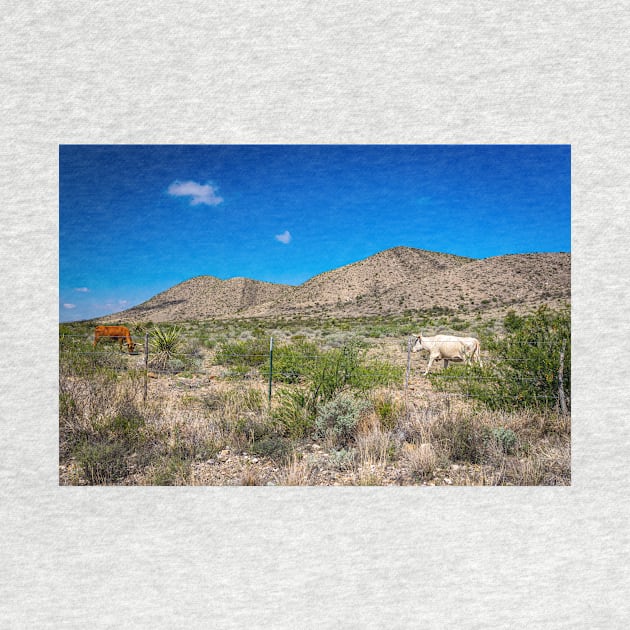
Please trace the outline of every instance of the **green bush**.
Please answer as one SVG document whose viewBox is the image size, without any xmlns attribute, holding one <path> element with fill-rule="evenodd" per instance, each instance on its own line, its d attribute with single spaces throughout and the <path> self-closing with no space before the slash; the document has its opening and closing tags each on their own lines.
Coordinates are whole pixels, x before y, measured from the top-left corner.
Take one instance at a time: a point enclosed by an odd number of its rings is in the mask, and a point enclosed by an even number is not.
<svg viewBox="0 0 630 630">
<path fill-rule="evenodd" d="M 376 387 L 386 387 L 397 384 L 402 384 L 403 378 L 405 371 L 403 367 L 377 360 L 369 360 L 358 365 L 351 376 L 350 383 L 355 389 L 362 391 L 367 391 Z"/>
<path fill-rule="evenodd" d="M 384 430 L 389 431 L 393 430 L 396 426 L 400 417 L 404 412 L 404 407 L 394 399 L 390 394 L 386 396 L 375 397 L 373 401 L 373 405 L 381 426 Z"/>
<path fill-rule="evenodd" d="M 504 324 L 509 333 L 490 349 L 497 358 L 494 372 L 500 381 L 500 392 L 495 406 L 502 407 L 554 407 L 557 403 L 559 384 L 560 355 L 564 347 L 562 385 L 568 401 L 570 396 L 571 380 L 571 326 L 569 309 L 555 312 L 542 305 L 533 315 L 521 318 L 508 315 Z"/>
<path fill-rule="evenodd" d="M 260 440 L 253 443 L 250 448 L 250 452 L 260 457 L 266 457 L 278 463 L 286 463 L 292 451 L 292 444 L 290 440 L 284 437 L 271 435 L 265 437 Z"/>
<path fill-rule="evenodd" d="M 342 449 L 332 451 L 328 460 L 328 464 L 333 468 L 337 470 L 350 470 L 355 466 L 357 459 L 357 454 L 356 449 L 346 449 L 342 448 Z"/>
<path fill-rule="evenodd" d="M 126 476 L 128 471 L 127 465 L 128 447 L 122 442 L 101 439 L 93 442 L 82 442 L 74 452 L 74 457 L 81 468 L 85 480 L 91 485 L 106 485 L 115 483 L 120 481 Z"/>
<path fill-rule="evenodd" d="M 178 371 L 185 368 L 185 363 L 183 353 L 183 345 L 182 328 L 175 326 L 168 328 L 163 328 L 156 325 L 151 334 L 150 357 L 150 365 L 156 369 L 166 369 L 174 371 Z"/>
<path fill-rule="evenodd" d="M 277 391 L 275 396 L 276 404 L 272 411 L 272 417 L 278 424 L 282 433 L 287 436 L 295 439 L 304 437 L 313 430 L 314 408 L 311 395 L 308 390 L 282 388 Z"/>
<path fill-rule="evenodd" d="M 506 454 L 511 454 L 514 452 L 517 442 L 517 437 L 513 430 L 501 427 L 490 430 L 490 439 L 494 441 Z"/>
<path fill-rule="evenodd" d="M 483 427 L 471 417 L 462 417 L 450 416 L 433 428 L 435 442 L 440 444 L 449 458 L 453 460 L 470 462 L 474 464 L 484 461 L 487 438 Z"/>
<path fill-rule="evenodd" d="M 337 445 L 346 446 L 355 438 L 356 427 L 361 416 L 371 405 L 366 401 L 359 400 L 347 395 L 340 395 L 319 407 L 315 420 L 316 435 L 321 438 L 332 437 Z"/>
<path fill-rule="evenodd" d="M 152 485 L 159 486 L 165 486 L 182 485 L 186 484 L 189 478 L 191 470 L 191 461 L 176 454 L 161 457 L 158 461 L 154 471 L 150 480 Z"/>
<path fill-rule="evenodd" d="M 350 343 L 340 348 L 334 348 L 322 353 L 317 362 L 312 365 L 308 375 L 311 386 L 313 405 L 318 406 L 331 400 L 344 390 L 354 389 L 363 392 L 374 387 L 389 383 L 398 369 L 385 363 L 372 362 L 365 363 L 362 356 L 363 352 L 356 343 Z"/>
<path fill-rule="evenodd" d="M 321 353 L 314 343 L 299 339 L 290 344 L 274 346 L 273 353 L 273 380 L 277 382 L 288 383 L 296 383 L 305 379 L 312 371 L 320 357 Z M 267 362 L 262 365 L 260 369 L 261 373 L 265 378 L 269 378 L 269 362 L 267 358 Z"/>
<path fill-rule="evenodd" d="M 241 341 L 226 341 L 221 343 L 214 359 L 215 364 L 226 366 L 236 369 L 244 373 L 248 372 L 251 368 L 259 367 L 269 362 L 269 340 L 264 338 L 259 337 L 257 338 Z"/>
<path fill-rule="evenodd" d="M 499 340 L 486 339 L 484 345 L 492 357 L 483 368 L 476 366 L 451 365 L 447 369 L 430 377 L 435 385 L 442 390 L 462 392 L 494 409 L 511 410 L 521 408 L 555 408 L 558 403 L 560 356 L 564 348 L 562 383 L 567 403 L 570 404 L 571 364 L 570 312 L 568 308 L 557 312 L 543 305 L 533 315 L 519 316 L 510 310 L 504 320 L 505 336 Z"/>
</svg>

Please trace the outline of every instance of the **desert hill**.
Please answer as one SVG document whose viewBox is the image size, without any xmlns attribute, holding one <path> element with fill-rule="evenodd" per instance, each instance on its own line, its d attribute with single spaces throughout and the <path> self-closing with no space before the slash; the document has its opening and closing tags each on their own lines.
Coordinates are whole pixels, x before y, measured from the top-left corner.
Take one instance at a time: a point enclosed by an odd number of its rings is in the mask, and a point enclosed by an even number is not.
<svg viewBox="0 0 630 630">
<path fill-rule="evenodd" d="M 141 320 L 157 322 L 181 321 L 226 316 L 237 316 L 256 304 L 268 302 L 277 298 L 287 290 L 293 290 L 291 286 L 264 282 L 243 278 L 235 278 L 224 280 L 211 276 L 200 276 L 188 280 L 158 294 L 144 303 L 116 314 L 101 318 L 102 321 L 124 321 Z"/>
<path fill-rule="evenodd" d="M 405 247 L 398 247 L 383 251 L 357 262 L 317 275 L 274 302 L 260 305 L 251 309 L 253 314 L 266 315 L 308 312 L 314 310 L 342 314 L 346 311 L 358 311 L 359 315 L 367 312 L 381 309 L 381 301 L 379 297 L 392 290 L 397 294 L 406 287 L 413 287 L 419 280 L 457 268 L 470 262 L 472 259 Z"/>
<path fill-rule="evenodd" d="M 509 306 L 517 311 L 528 310 L 544 303 L 557 307 L 570 301 L 570 253 L 513 254 L 483 259 L 475 259 L 405 247 L 395 247 L 378 253 L 365 259 L 318 275 L 296 287 L 241 278 L 223 280 L 210 276 L 200 276 L 181 283 L 128 310 L 105 317 L 99 321 L 115 321 L 148 320 L 156 322 L 235 317 L 270 317 L 290 315 L 359 317 L 367 315 L 401 313 L 406 310 L 416 310 L 440 307 L 462 312 L 497 311 Z"/>
</svg>

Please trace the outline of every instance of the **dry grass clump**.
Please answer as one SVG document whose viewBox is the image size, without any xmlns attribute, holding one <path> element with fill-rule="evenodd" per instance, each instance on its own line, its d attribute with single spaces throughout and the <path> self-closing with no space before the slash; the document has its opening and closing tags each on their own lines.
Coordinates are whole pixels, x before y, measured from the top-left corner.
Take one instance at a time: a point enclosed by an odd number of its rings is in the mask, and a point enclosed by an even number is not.
<svg viewBox="0 0 630 630">
<path fill-rule="evenodd" d="M 380 425 L 384 430 L 394 430 L 405 417 L 405 404 L 399 400 L 389 391 L 377 390 L 370 396 L 370 401 Z"/>
<path fill-rule="evenodd" d="M 438 465 L 438 457 L 432 444 L 428 443 L 414 444 L 405 443 L 403 446 L 401 460 L 408 468 L 411 476 L 420 480 L 426 479 L 432 477 Z"/>
<path fill-rule="evenodd" d="M 360 466 L 385 466 L 392 450 L 391 440 L 392 436 L 390 432 L 386 432 L 377 427 L 368 432 L 359 434 L 356 439 L 356 445 L 358 456 Z"/>
<path fill-rule="evenodd" d="M 258 470 L 251 466 L 247 466 L 244 470 L 241 476 L 239 485 L 246 486 L 259 486 L 263 485 L 263 480 Z"/>
<path fill-rule="evenodd" d="M 302 486 L 311 485 L 311 482 L 314 469 L 313 463 L 311 459 L 302 457 L 300 454 L 293 452 L 288 462 L 279 472 L 276 477 L 277 485 L 292 486 Z"/>
</svg>

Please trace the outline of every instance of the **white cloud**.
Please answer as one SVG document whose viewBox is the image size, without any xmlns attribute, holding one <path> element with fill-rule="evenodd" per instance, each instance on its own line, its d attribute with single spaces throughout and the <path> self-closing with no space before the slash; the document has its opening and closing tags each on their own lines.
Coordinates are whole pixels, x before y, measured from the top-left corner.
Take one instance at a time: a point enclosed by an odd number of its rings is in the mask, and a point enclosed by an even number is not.
<svg viewBox="0 0 630 630">
<path fill-rule="evenodd" d="M 124 305 L 128 304 L 128 300 L 124 300 L 120 299 L 119 298 L 118 303 L 120 306 L 124 306 Z"/>
<path fill-rule="evenodd" d="M 84 293 L 89 292 L 89 288 L 85 287 L 79 287 L 74 289 L 77 292 L 82 292 Z"/>
<path fill-rule="evenodd" d="M 63 307 L 67 309 L 72 309 L 76 308 L 76 305 L 71 303 L 65 303 L 64 302 Z"/>
<path fill-rule="evenodd" d="M 291 233 L 287 230 L 285 230 L 283 234 L 275 235 L 275 239 L 282 243 L 287 244 L 291 242 L 292 238 Z"/>
<path fill-rule="evenodd" d="M 203 185 L 196 182 L 190 181 L 183 182 L 175 181 L 168 187 L 168 194 L 175 196 L 187 196 L 191 197 L 191 205 L 206 204 L 206 205 L 215 206 L 221 203 L 224 200 L 216 194 L 218 188 L 207 183 Z"/>
</svg>

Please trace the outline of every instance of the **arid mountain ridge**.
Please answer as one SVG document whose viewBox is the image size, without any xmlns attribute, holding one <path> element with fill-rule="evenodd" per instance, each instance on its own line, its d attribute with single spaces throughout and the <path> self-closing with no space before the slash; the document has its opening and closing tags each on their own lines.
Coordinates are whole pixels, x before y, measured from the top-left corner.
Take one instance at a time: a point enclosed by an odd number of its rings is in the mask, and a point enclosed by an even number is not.
<svg viewBox="0 0 630 630">
<path fill-rule="evenodd" d="M 299 286 L 276 284 L 245 278 L 220 279 L 212 276 L 198 276 L 180 283 L 137 306 L 99 319 L 104 322 L 131 321 L 171 322 L 217 318 L 231 318 L 295 316 L 316 317 L 320 316 L 353 317 L 394 314 L 436 308 L 445 308 L 457 312 L 497 312 L 509 307 L 519 312 L 528 311 L 544 303 L 556 308 L 570 302 L 570 253 L 541 253 L 513 254 L 481 259 L 476 259 L 406 247 L 395 247 L 361 260 L 315 276 Z"/>
</svg>

